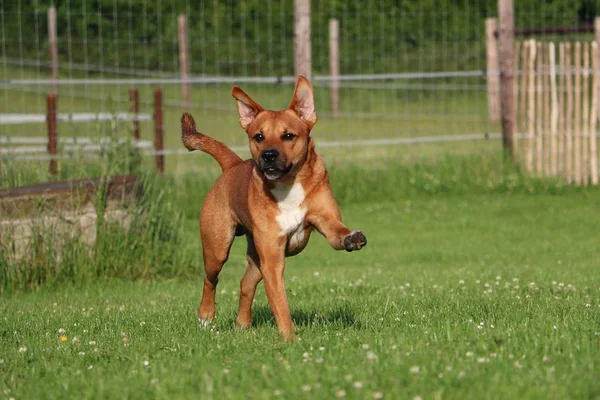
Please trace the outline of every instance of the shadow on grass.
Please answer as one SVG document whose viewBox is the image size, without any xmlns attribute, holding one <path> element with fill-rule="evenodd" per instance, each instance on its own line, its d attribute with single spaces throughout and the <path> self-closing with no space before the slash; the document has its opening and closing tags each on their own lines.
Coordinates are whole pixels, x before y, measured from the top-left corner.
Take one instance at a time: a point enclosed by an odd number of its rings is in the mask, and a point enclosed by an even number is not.
<svg viewBox="0 0 600 400">
<path fill-rule="evenodd" d="M 325 310 L 309 310 L 297 309 L 291 311 L 292 319 L 296 326 L 301 327 L 311 327 L 344 328 L 351 327 L 357 329 L 361 329 L 361 323 L 355 319 L 354 313 L 349 305 L 343 305 Z M 273 313 L 268 305 L 260 305 L 253 308 L 253 326 L 269 325 L 274 326 L 276 325 Z"/>
</svg>

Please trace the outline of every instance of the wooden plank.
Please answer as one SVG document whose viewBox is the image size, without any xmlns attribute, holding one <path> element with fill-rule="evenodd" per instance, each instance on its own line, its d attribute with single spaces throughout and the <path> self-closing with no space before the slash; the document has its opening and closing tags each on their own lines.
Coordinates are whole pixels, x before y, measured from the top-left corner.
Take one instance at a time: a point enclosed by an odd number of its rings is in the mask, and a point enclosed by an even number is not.
<svg viewBox="0 0 600 400">
<path fill-rule="evenodd" d="M 588 151 L 589 137 L 589 70 L 590 65 L 589 61 L 590 55 L 589 42 L 585 41 L 583 47 L 583 86 L 582 91 L 583 97 L 582 104 L 583 102 L 582 112 L 583 116 L 582 125 L 581 150 L 581 164 L 582 182 L 584 186 L 587 186 L 589 181 L 589 168 L 588 170 L 589 155 Z"/>
<path fill-rule="evenodd" d="M 518 156 L 518 135 L 519 120 L 518 116 L 519 94 L 518 86 L 519 78 L 520 54 L 520 42 L 515 41 L 514 46 L 514 55 L 515 59 L 514 66 L 514 77 L 515 75 L 513 93 L 514 97 L 513 99 L 515 110 L 515 125 L 512 138 L 514 145 L 514 154 L 515 160 Z"/>
<path fill-rule="evenodd" d="M 499 24 L 500 63 L 501 113 L 503 144 L 505 155 L 512 157 L 516 154 L 516 144 L 515 138 L 516 126 L 516 106 L 514 102 L 514 29 L 513 4 L 512 0 L 498 0 Z"/>
<path fill-rule="evenodd" d="M 21 218 L 27 216 L 33 216 L 38 217 L 46 212 L 55 215 L 58 209 L 62 212 L 80 210 L 91 203 L 95 207 L 98 188 L 106 187 L 106 198 L 107 206 L 112 207 L 119 204 L 129 203 L 139 197 L 142 193 L 141 181 L 134 175 L 118 176 L 46 183 L 0 190 L 0 214 L 5 218 Z"/>
<path fill-rule="evenodd" d="M 526 137 L 528 120 L 527 117 L 527 107 L 528 103 L 527 96 L 528 82 L 529 76 L 528 72 L 529 66 L 529 41 L 523 41 L 521 55 L 522 60 L 520 94 L 519 113 L 519 130 L 524 143 L 527 143 Z M 528 151 L 526 147 L 525 153 L 520 152 L 521 156 L 520 158 L 526 157 Z"/>
<path fill-rule="evenodd" d="M 312 75 L 311 42 L 310 0 L 294 0 L 294 71 L 296 76 L 301 75 L 310 80 Z"/>
<path fill-rule="evenodd" d="M 37 184 L 0 190 L 0 198 L 16 198 L 36 196 L 48 196 L 60 194 L 68 194 L 75 190 L 86 189 L 94 189 L 104 182 L 110 186 L 115 186 L 128 185 L 137 182 L 138 178 L 136 175 L 120 175 L 106 178 L 90 178 L 66 181 L 53 182 Z"/>
<path fill-rule="evenodd" d="M 567 101 L 566 101 L 565 124 L 565 175 L 568 183 L 572 183 L 574 179 L 573 156 L 573 139 L 572 135 L 573 123 L 572 119 L 573 113 L 573 98 L 574 96 L 572 84 L 572 58 L 571 43 L 567 42 L 565 45 L 565 51 L 566 55 L 565 62 L 565 68 L 566 72 L 565 76 Z"/>
<path fill-rule="evenodd" d="M 600 63 L 598 59 L 599 55 L 598 48 L 598 42 L 596 41 L 592 43 L 592 69 L 593 73 L 592 96 L 589 121 L 590 125 L 589 148 L 590 160 L 589 164 L 590 176 L 590 183 L 593 185 L 598 185 L 598 173 L 597 150 L 597 142 L 596 131 L 598 114 L 597 113 L 598 102 L 599 82 L 598 76 L 599 74 L 598 67 Z M 598 18 L 596 18 L 596 22 L 598 22 Z"/>
<path fill-rule="evenodd" d="M 580 185 L 582 181 L 581 174 L 581 147 L 580 143 L 581 127 L 581 49 L 581 44 L 578 40 L 575 44 L 574 65 L 574 99 L 574 128 L 573 137 L 574 141 L 573 146 L 574 182 L 578 185 Z"/>
<path fill-rule="evenodd" d="M 498 20 L 495 18 L 487 18 L 485 21 L 486 37 L 486 48 L 487 68 L 486 72 L 487 84 L 488 114 L 490 121 L 495 122 L 499 121 L 500 117 L 500 80 L 498 54 L 498 40 L 496 34 L 498 26 Z"/>
<path fill-rule="evenodd" d="M 540 42 L 536 42 L 536 48 L 537 59 L 536 66 L 536 122 L 536 148 L 535 173 L 539 176 L 541 176 L 543 172 L 543 110 L 544 106 L 543 97 L 544 93 L 543 92 L 543 44 Z"/>
<path fill-rule="evenodd" d="M 544 58 L 543 65 L 543 97 L 544 101 L 543 130 L 543 172 L 544 176 L 550 176 L 550 148 L 551 126 L 550 101 L 550 85 L 549 62 L 549 43 L 544 43 L 544 49 L 543 54 Z"/>
<path fill-rule="evenodd" d="M 552 176 L 556 176 L 558 174 L 557 155 L 558 118 L 558 102 L 557 83 L 556 70 L 555 49 L 555 45 L 552 41 L 549 45 L 550 84 L 551 102 L 551 106 L 550 117 L 551 121 L 550 125 L 551 137 L 550 145 L 551 161 L 551 170 L 550 172 Z"/>
<path fill-rule="evenodd" d="M 565 166 L 564 157 L 566 121 L 565 116 L 565 42 L 559 42 L 559 72 L 558 95 L 558 132 L 557 155 L 558 158 L 557 163 L 557 172 L 560 176 L 564 174 Z"/>
<path fill-rule="evenodd" d="M 528 45 L 529 51 L 527 74 L 528 88 L 528 113 L 527 117 L 528 121 L 528 131 L 526 169 L 530 174 L 533 170 L 533 153 L 535 130 L 535 75 L 536 53 L 536 44 L 534 39 L 530 40 Z"/>
</svg>

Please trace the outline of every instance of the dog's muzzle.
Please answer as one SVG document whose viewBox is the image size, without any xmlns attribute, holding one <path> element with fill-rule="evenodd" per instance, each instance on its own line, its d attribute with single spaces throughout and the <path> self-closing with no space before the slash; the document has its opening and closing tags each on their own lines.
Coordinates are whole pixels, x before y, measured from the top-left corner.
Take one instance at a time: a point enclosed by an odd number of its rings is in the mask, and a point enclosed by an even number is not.
<svg viewBox="0 0 600 400">
<path fill-rule="evenodd" d="M 268 150 L 263 150 L 260 154 L 258 165 L 259 169 L 268 180 L 276 180 L 282 177 L 288 173 L 292 168 L 293 164 L 286 165 L 285 161 L 280 158 L 280 152 L 275 149 L 266 149 Z"/>
</svg>

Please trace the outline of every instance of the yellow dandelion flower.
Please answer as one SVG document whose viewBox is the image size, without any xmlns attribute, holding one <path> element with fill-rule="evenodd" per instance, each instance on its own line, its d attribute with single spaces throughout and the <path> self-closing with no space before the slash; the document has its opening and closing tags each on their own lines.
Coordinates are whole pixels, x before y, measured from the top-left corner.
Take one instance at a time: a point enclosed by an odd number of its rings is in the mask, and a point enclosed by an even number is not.
<svg viewBox="0 0 600 400">
<path fill-rule="evenodd" d="M 63 343 L 67 342 L 68 340 L 67 336 L 63 335 L 62 334 L 59 338 L 60 342 Z"/>
</svg>

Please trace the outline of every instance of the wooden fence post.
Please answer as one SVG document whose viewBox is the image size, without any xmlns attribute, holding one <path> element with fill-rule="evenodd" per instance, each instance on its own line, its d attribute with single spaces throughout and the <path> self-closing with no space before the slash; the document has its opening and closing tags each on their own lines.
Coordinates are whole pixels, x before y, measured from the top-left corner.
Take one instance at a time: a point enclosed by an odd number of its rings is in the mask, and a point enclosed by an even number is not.
<svg viewBox="0 0 600 400">
<path fill-rule="evenodd" d="M 339 75 L 339 21 L 333 18 L 329 20 L 329 60 L 330 70 L 331 110 L 332 114 L 337 117 L 339 114 L 339 82 L 337 79 Z"/>
<path fill-rule="evenodd" d="M 48 30 L 49 53 L 51 69 L 51 78 L 53 82 L 52 87 L 52 91 L 55 95 L 58 94 L 58 89 L 56 81 L 58 77 L 58 63 L 57 40 L 56 13 L 56 10 L 54 6 L 48 8 L 47 14 Z"/>
<path fill-rule="evenodd" d="M 573 166 L 573 126 L 572 122 L 573 116 L 573 100 L 572 59 L 571 42 L 567 41 L 565 44 L 565 51 L 566 55 L 565 62 L 565 69 L 566 93 L 567 95 L 565 121 L 566 128 L 565 145 L 565 175 L 569 184 L 573 182 L 574 171 Z"/>
<path fill-rule="evenodd" d="M 555 177 L 558 173 L 557 152 L 558 120 L 558 95 L 556 71 L 555 46 L 554 42 L 549 43 L 550 82 L 551 104 L 550 116 L 551 120 L 550 126 L 551 134 L 550 148 L 551 154 L 551 175 Z"/>
<path fill-rule="evenodd" d="M 503 144 L 506 156 L 514 157 L 516 148 L 516 105 L 514 101 L 514 31 L 513 4 L 512 0 L 498 0 L 499 20 L 500 67 L 501 104 L 501 113 Z"/>
<path fill-rule="evenodd" d="M 533 170 L 533 151 L 535 131 L 535 115 L 536 111 L 535 104 L 536 106 L 535 85 L 536 48 L 536 42 L 532 39 L 528 44 L 529 52 L 527 73 L 528 89 L 527 87 L 528 97 L 528 109 L 527 111 L 528 129 L 526 164 L 527 171 L 531 173 Z"/>
<path fill-rule="evenodd" d="M 154 90 L 154 119 L 155 129 L 154 146 L 156 153 L 155 157 L 157 170 L 163 174 L 165 165 L 163 152 L 164 150 L 163 125 L 162 94 L 162 90 L 158 88 Z"/>
<path fill-rule="evenodd" d="M 133 115 L 133 137 L 136 144 L 140 139 L 140 125 L 138 117 L 139 113 L 139 96 L 137 88 L 133 87 L 129 89 L 130 111 Z"/>
<path fill-rule="evenodd" d="M 590 157 L 589 167 L 590 173 L 590 180 L 592 185 L 598 185 L 598 174 L 597 151 L 596 135 L 597 117 L 598 95 L 598 67 L 600 63 L 598 63 L 598 42 L 592 42 L 592 101 L 590 113 L 589 145 Z"/>
<path fill-rule="evenodd" d="M 543 172 L 543 127 L 544 129 L 543 120 L 544 100 L 543 92 L 544 82 L 542 73 L 543 69 L 543 44 L 540 42 L 536 42 L 536 53 L 537 57 L 536 62 L 536 82 L 537 86 L 536 91 L 536 154 L 535 171 L 538 176 L 541 176 Z"/>
<path fill-rule="evenodd" d="M 294 58 L 295 76 L 302 75 L 310 80 L 311 78 L 312 63 L 311 56 L 311 25 L 310 0 L 294 0 Z"/>
<path fill-rule="evenodd" d="M 190 106 L 190 85 L 188 81 L 189 77 L 189 56 L 188 35 L 186 15 L 182 14 L 178 18 L 178 32 L 179 54 L 180 72 L 180 76 L 183 81 L 182 86 L 182 97 L 184 109 L 188 110 Z"/>
<path fill-rule="evenodd" d="M 600 46 L 600 17 L 596 17 L 594 21 L 594 31 L 596 44 L 595 48 L 593 69 L 594 77 L 594 88 L 593 88 L 596 98 L 596 105 L 594 121 L 590 121 L 591 125 L 593 128 L 590 139 L 591 162 L 590 167 L 592 175 L 591 176 L 593 186 L 598 184 L 597 146 L 596 145 L 597 138 L 596 134 L 597 120 L 600 116 L 600 80 L 598 77 L 599 71 L 596 69 L 600 67 L 600 49 L 597 48 Z"/>
<path fill-rule="evenodd" d="M 499 95 L 500 89 L 500 81 L 498 55 L 498 41 L 497 36 L 498 20 L 495 18 L 487 18 L 485 21 L 486 39 L 487 71 L 486 69 L 487 85 L 488 113 L 490 121 L 495 122 L 499 121 L 500 113 Z"/>
<path fill-rule="evenodd" d="M 46 118 L 47 122 L 48 144 L 48 152 L 51 157 L 49 164 L 49 170 L 50 174 L 55 175 L 57 174 L 57 162 L 56 158 L 57 152 L 57 125 L 56 104 L 57 96 L 53 93 L 47 93 L 47 116 Z"/>
<path fill-rule="evenodd" d="M 581 136 L 581 93 L 582 95 L 581 86 L 581 42 L 577 41 L 575 44 L 574 65 L 574 71 L 575 75 L 574 80 L 575 83 L 574 88 L 574 94 L 575 98 L 574 103 L 574 131 L 573 135 L 574 141 L 573 147 L 574 155 L 573 159 L 574 167 L 575 183 L 580 186 L 581 182 L 581 149 L 580 144 Z"/>
<path fill-rule="evenodd" d="M 558 100 L 559 110 L 558 114 L 559 120 L 558 124 L 559 128 L 559 132 L 557 150 L 558 156 L 557 169 L 559 175 L 564 175 L 565 167 L 564 157 L 566 128 L 565 109 L 565 67 L 565 42 L 559 42 L 559 67 Z"/>
<path fill-rule="evenodd" d="M 543 87 L 543 105 L 544 109 L 543 120 L 543 137 L 542 141 L 543 145 L 543 174 L 546 176 L 550 176 L 550 171 L 551 157 L 550 153 L 551 131 L 551 104 L 550 100 L 551 96 L 550 89 L 549 58 L 549 43 L 544 43 L 542 50 L 544 56 L 542 69 Z"/>
<path fill-rule="evenodd" d="M 528 60 L 530 51 L 529 48 L 529 41 L 526 40 L 522 42 L 521 56 L 522 60 L 521 65 L 521 72 L 520 103 L 516 104 L 520 106 L 518 119 L 519 125 L 519 130 L 523 143 L 527 143 L 527 106 L 528 102 L 527 98 L 528 78 L 529 80 L 528 67 Z M 516 93 L 519 90 L 515 90 Z"/>
<path fill-rule="evenodd" d="M 581 162 L 582 184 L 587 187 L 589 180 L 589 149 L 588 151 L 589 139 L 588 137 L 589 133 L 589 89 L 590 91 L 589 82 L 589 69 L 590 65 L 589 61 L 590 55 L 590 45 L 588 41 L 585 41 L 583 45 L 583 68 L 582 72 L 583 78 L 582 103 L 582 126 L 581 149 Z"/>
</svg>

